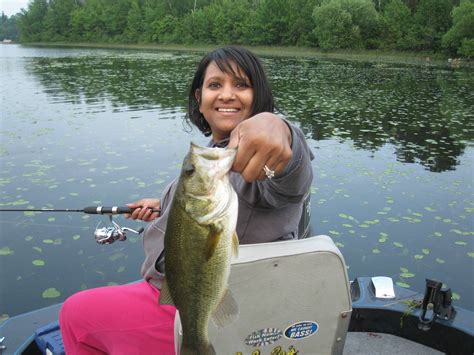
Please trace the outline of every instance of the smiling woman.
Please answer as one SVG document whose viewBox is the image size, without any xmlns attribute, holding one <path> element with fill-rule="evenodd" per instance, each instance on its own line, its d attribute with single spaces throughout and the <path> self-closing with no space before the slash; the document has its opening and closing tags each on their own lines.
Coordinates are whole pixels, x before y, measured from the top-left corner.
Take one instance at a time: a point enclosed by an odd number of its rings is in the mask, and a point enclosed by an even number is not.
<svg viewBox="0 0 474 355">
<path fill-rule="evenodd" d="M 472 277 L 474 196 L 472 181 L 474 154 L 472 103 L 474 99 L 474 76 L 471 70 L 453 70 L 434 66 L 373 63 L 296 57 L 264 56 L 262 60 L 273 88 L 278 108 L 285 111 L 290 122 L 301 127 L 316 157 L 312 164 L 315 176 L 311 199 L 312 231 L 332 237 L 343 253 L 351 279 L 363 275 L 390 275 L 398 285 L 423 293 L 426 277 L 436 277 L 452 288 L 456 306 L 474 309 L 473 283 L 465 282 Z M 1 45 L 0 67 L 5 68 L 0 83 L 3 88 L 0 141 L 0 207 L 61 208 L 106 204 L 121 204 L 149 194 L 159 196 L 171 178 L 179 174 L 178 161 L 183 158 L 190 140 L 204 146 L 209 140 L 198 130 L 183 130 L 183 121 L 192 74 L 202 56 L 193 51 L 185 52 L 62 48 Z M 102 218 L 96 216 L 26 212 L 22 214 L 0 214 L 0 320 L 59 302 L 78 290 L 113 284 L 124 284 L 140 278 L 139 265 L 144 257 L 141 239 L 131 235 L 127 241 L 98 247 L 93 238 L 94 228 Z M 54 298 L 42 298 L 51 287 L 61 294 Z M 125 226 L 136 229 L 144 222 L 126 221 Z"/>
<path fill-rule="evenodd" d="M 189 118 L 204 134 L 213 135 L 209 147 L 229 152 L 238 147 L 230 165 L 233 171 L 225 176 L 227 183 L 235 190 L 238 202 L 237 224 L 232 239 L 243 244 L 275 242 L 285 240 L 298 239 L 299 224 L 312 182 L 311 152 L 300 129 L 275 114 L 272 94 L 261 63 L 253 53 L 242 47 L 227 46 L 215 50 L 204 57 L 198 65 L 189 94 Z M 173 240 L 174 225 L 185 226 L 182 234 L 194 241 L 202 233 L 205 245 L 214 245 L 216 249 L 222 249 L 226 239 L 219 226 L 225 225 L 228 230 L 228 222 L 219 217 L 215 227 L 204 219 L 178 216 L 175 207 L 186 193 L 196 193 L 183 183 L 188 168 L 184 164 L 181 176 L 166 188 L 161 200 L 147 198 L 128 205 L 136 210 L 129 217 L 151 222 L 144 232 L 145 259 L 142 268 L 143 281 L 131 285 L 93 289 L 73 295 L 65 302 L 60 315 L 60 321 L 66 351 L 73 353 L 86 353 L 93 349 L 108 353 L 118 349 L 122 352 L 152 352 L 158 348 L 162 354 L 173 354 L 173 327 L 175 308 L 170 308 L 176 300 L 172 293 L 172 302 L 165 301 L 157 307 L 156 300 L 159 294 L 168 300 L 168 279 L 172 274 L 172 260 L 167 253 Z M 205 287 L 217 288 L 215 277 L 210 281 L 202 279 L 214 262 L 212 258 L 202 261 L 200 253 L 187 252 L 183 255 L 188 263 L 179 257 L 180 265 L 196 265 L 178 269 L 180 277 L 203 281 L 193 288 L 193 304 L 200 304 L 199 294 L 208 294 Z M 183 320 L 193 318 L 185 312 L 191 308 L 182 303 L 174 303 L 180 312 Z M 186 345 L 193 349 L 208 349 L 207 338 L 203 337 L 201 342 Z M 109 298 L 108 307 L 90 308 Z M 123 329 L 127 329 L 127 339 L 121 342 Z M 187 202 L 177 210 L 189 211 Z M 161 208 L 160 214 L 150 212 L 150 208 Z M 143 339 L 145 328 L 148 332 L 147 339 Z M 165 260 L 167 274 L 164 280 Z M 200 197 L 201 202 L 208 199 Z M 192 156 L 192 149 L 187 156 Z"/>
<path fill-rule="evenodd" d="M 213 140 L 216 143 L 228 137 L 233 129 L 240 123 L 251 116 L 252 106 L 254 98 L 253 89 L 247 76 L 242 76 L 235 64 L 232 64 L 232 72 L 236 73 L 234 76 L 222 71 L 215 62 L 211 62 L 207 68 L 202 89 L 198 89 L 194 92 L 199 105 L 199 111 L 205 118 L 211 129 Z"/>
</svg>

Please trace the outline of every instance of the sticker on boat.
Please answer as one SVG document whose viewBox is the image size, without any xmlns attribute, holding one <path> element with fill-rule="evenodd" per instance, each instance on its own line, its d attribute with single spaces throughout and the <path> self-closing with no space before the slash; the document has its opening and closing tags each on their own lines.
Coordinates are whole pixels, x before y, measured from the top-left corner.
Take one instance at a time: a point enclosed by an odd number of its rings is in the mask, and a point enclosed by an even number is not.
<svg viewBox="0 0 474 355">
<path fill-rule="evenodd" d="M 245 341 L 246 345 L 256 346 L 263 346 L 271 344 L 277 341 L 281 338 L 283 334 L 282 330 L 275 328 L 266 328 L 255 331 L 246 338 Z"/>
<path fill-rule="evenodd" d="M 316 322 L 310 321 L 304 321 L 295 323 L 290 326 L 285 330 L 284 334 L 286 338 L 291 339 L 301 339 L 306 338 L 314 334 L 319 330 L 319 326 Z"/>
</svg>

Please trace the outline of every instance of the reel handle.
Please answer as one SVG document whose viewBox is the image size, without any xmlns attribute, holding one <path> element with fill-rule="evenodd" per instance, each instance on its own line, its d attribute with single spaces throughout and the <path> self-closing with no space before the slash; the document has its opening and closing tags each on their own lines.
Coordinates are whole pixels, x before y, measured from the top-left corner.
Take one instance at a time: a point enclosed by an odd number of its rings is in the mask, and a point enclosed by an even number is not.
<svg viewBox="0 0 474 355">
<path fill-rule="evenodd" d="M 102 215 L 106 214 L 110 215 L 121 214 L 130 214 L 136 209 L 134 208 L 130 208 L 126 206 L 114 206 L 110 207 L 100 206 L 90 206 L 85 208 L 84 207 L 83 212 L 87 214 L 98 214 Z M 159 209 L 152 209 L 152 212 L 161 212 L 161 210 Z"/>
</svg>

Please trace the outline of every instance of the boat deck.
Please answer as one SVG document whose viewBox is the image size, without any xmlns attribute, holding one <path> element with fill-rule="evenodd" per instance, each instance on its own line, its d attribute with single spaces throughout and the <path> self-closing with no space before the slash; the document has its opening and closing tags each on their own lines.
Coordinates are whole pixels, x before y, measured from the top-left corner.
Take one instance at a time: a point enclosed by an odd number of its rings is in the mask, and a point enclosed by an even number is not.
<svg viewBox="0 0 474 355">
<path fill-rule="evenodd" d="M 443 354 L 443 353 L 412 341 L 389 334 L 366 332 L 348 332 L 346 340 L 343 355 L 358 355 L 362 354 L 367 355 L 387 354 L 398 355 L 428 355 Z"/>
</svg>

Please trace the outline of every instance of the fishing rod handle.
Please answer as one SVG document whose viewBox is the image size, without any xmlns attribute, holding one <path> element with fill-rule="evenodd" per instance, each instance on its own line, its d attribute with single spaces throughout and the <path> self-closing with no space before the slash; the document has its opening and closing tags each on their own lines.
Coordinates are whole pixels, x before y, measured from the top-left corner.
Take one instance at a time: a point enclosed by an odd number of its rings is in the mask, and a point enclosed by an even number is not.
<svg viewBox="0 0 474 355">
<path fill-rule="evenodd" d="M 90 206 L 84 208 L 83 212 L 87 214 L 102 214 L 100 215 L 109 214 L 107 215 L 113 214 L 111 215 L 120 214 L 130 214 L 137 208 L 130 208 L 126 206 L 114 206 L 110 207 L 102 206 Z M 159 209 L 152 209 L 152 212 L 161 212 L 161 210 Z"/>
</svg>

